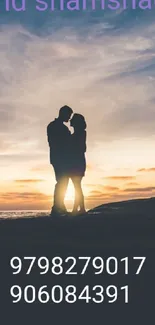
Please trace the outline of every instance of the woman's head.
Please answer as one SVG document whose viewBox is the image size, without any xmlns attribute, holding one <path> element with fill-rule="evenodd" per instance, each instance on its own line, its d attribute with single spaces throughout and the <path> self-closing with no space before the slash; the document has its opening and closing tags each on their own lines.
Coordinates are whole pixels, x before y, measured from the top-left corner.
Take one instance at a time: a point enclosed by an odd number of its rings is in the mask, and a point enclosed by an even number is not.
<svg viewBox="0 0 155 325">
<path fill-rule="evenodd" d="M 80 114 L 77 114 L 75 113 L 72 118 L 70 122 L 70 124 L 74 129 L 85 130 L 87 126 L 86 123 L 84 116 Z"/>
</svg>

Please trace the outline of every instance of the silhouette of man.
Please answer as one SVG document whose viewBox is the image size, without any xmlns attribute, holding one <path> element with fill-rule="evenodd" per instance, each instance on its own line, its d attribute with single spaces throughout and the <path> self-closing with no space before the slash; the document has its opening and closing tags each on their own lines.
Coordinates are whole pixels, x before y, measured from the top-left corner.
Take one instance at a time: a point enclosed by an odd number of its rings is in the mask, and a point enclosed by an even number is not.
<svg viewBox="0 0 155 325">
<path fill-rule="evenodd" d="M 65 105 L 66 106 L 61 107 L 59 111 L 59 116 L 47 126 L 47 133 L 48 141 L 50 149 L 50 162 L 53 166 L 55 174 L 56 182 L 54 193 L 54 202 L 51 214 L 57 215 L 64 215 L 67 211 L 64 203 L 64 199 L 68 184 L 69 180 L 69 169 L 68 165 L 69 153 L 69 146 L 71 134 L 68 128 L 64 124 L 64 122 L 68 122 L 73 112 L 69 106 Z"/>
</svg>

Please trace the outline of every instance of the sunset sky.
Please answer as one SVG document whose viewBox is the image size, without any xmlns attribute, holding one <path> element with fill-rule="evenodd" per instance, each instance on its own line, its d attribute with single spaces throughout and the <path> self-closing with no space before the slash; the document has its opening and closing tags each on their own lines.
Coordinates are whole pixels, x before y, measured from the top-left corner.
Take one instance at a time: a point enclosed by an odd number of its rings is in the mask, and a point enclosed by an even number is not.
<svg viewBox="0 0 155 325">
<path fill-rule="evenodd" d="M 86 207 L 90 208 L 106 202 L 118 201 L 135 198 L 155 196 L 155 27 L 155 10 L 119 10 L 65 12 L 53 11 L 39 12 L 35 10 L 35 1 L 31 0 L 25 13 L 12 11 L 5 12 L 1 1 L 0 8 L 0 143 L 0 210 L 31 209 L 51 209 L 52 197 L 55 182 L 53 170 L 49 163 L 49 151 L 47 142 L 46 131 L 47 124 L 57 116 L 59 108 L 65 104 L 71 106 L 74 111 L 85 115 L 88 126 L 87 172 L 83 184 L 86 200 Z M 66 198 L 67 207 L 71 206 L 74 192 L 70 183 Z"/>
</svg>

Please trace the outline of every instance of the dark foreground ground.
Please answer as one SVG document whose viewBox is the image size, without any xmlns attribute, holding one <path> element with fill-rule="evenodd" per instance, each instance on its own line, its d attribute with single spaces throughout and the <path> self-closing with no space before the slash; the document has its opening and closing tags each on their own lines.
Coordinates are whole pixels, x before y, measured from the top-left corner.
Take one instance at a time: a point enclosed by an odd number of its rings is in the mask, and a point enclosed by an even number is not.
<svg viewBox="0 0 155 325">
<path fill-rule="evenodd" d="M 90 211 L 82 217 L 53 218 L 49 217 L 32 218 L 16 220 L 0 220 L 0 227 L 0 296 L 1 300 L 0 307 L 1 324 L 7 325 L 24 324 L 72 324 L 76 323 L 85 324 L 130 324 L 134 325 L 147 324 L 153 324 L 155 317 L 155 198 L 130 201 L 103 205 Z M 87 303 L 83 299 L 71 304 L 64 302 L 57 304 L 50 302 L 43 304 L 37 301 L 31 304 L 25 303 L 23 299 L 18 304 L 13 304 L 9 289 L 14 285 L 18 285 L 23 289 L 28 285 L 34 285 L 38 291 L 42 285 L 47 285 L 48 291 L 55 285 L 59 285 L 64 288 L 69 285 L 77 286 L 77 297 L 85 286 L 89 284 L 91 299 L 94 295 L 93 286 L 98 285 L 104 286 L 104 302 L 95 304 L 92 299 Z M 63 274 L 55 275 L 51 273 L 52 259 L 56 256 L 63 258 Z M 106 261 L 111 256 L 116 258 L 118 262 L 118 269 L 117 274 L 111 275 L 106 272 Z M 109 303 L 105 288 L 112 284 L 118 288 L 118 300 L 114 303 Z M 41 276 L 37 261 L 40 256 L 48 257 L 50 268 L 47 274 Z M 92 264 L 92 259 L 97 256 L 102 257 L 104 261 L 104 269 L 101 275 L 95 275 L 95 270 Z M 13 270 L 10 265 L 10 261 L 13 256 L 21 257 L 22 267 L 20 274 L 12 275 Z M 75 257 L 78 261 L 72 270 L 78 274 L 74 275 L 66 275 L 65 273 L 73 263 L 71 259 L 65 263 L 65 259 L 70 256 Z M 80 274 L 84 263 L 77 258 L 80 257 L 91 257 L 90 263 L 84 275 Z M 24 257 L 36 257 L 35 263 L 30 274 L 26 275 L 28 264 Z M 139 275 L 135 274 L 140 262 L 132 257 L 147 257 Z M 120 287 L 129 286 L 129 304 L 124 304 L 124 294 Z M 128 256 L 128 274 L 124 274 L 124 264 L 120 260 Z M 114 264 L 110 264 L 111 271 L 114 271 Z"/>
</svg>

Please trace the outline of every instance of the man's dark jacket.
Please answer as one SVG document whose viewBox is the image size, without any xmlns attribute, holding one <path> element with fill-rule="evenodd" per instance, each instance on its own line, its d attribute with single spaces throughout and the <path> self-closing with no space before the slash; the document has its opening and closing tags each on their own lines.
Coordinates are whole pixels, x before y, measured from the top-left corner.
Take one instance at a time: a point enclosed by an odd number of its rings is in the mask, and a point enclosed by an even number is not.
<svg viewBox="0 0 155 325">
<path fill-rule="evenodd" d="M 48 141 L 50 149 L 50 163 L 55 167 L 57 167 L 66 170 L 68 165 L 69 165 L 69 154 L 70 142 L 71 134 L 69 130 L 62 122 L 59 118 L 58 118 L 53 121 L 47 126 L 47 133 Z"/>
</svg>

